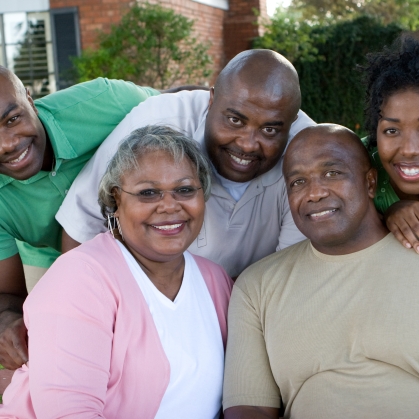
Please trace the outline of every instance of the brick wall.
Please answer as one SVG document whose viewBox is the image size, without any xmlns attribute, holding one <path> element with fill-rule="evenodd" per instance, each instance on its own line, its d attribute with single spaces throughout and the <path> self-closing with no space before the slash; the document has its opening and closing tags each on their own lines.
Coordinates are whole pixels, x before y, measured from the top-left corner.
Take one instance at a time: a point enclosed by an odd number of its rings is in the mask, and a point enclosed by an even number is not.
<svg viewBox="0 0 419 419">
<path fill-rule="evenodd" d="M 82 49 L 93 48 L 97 46 L 96 40 L 98 31 L 109 31 L 112 24 L 118 23 L 123 15 L 129 7 L 130 0 L 50 0 L 50 8 L 53 9 L 57 8 L 78 7 L 81 42 Z"/>
<path fill-rule="evenodd" d="M 250 48 L 251 39 L 259 34 L 259 27 L 254 24 L 257 20 L 252 9 L 260 10 L 261 16 L 266 16 L 266 0 L 230 0 L 228 12 L 190 0 L 149 0 L 150 3 L 158 3 L 165 7 L 172 8 L 176 12 L 195 20 L 195 27 L 196 36 L 202 41 L 211 41 L 211 47 L 209 52 L 213 60 L 213 76 L 210 82 L 213 83 L 216 77 L 227 61 L 243 50 Z M 109 31 L 112 24 L 118 23 L 131 4 L 133 0 L 50 0 L 50 8 L 78 7 L 81 41 L 82 49 L 97 47 L 97 31 Z M 146 0 L 138 0 L 139 4 Z"/>
<path fill-rule="evenodd" d="M 261 29 L 258 20 L 263 19 L 267 18 L 266 0 L 230 0 L 229 5 L 229 10 L 227 11 L 224 23 L 224 49 L 226 61 L 228 61 L 240 52 L 251 48 L 251 40 L 261 34 Z M 257 10 L 260 14 L 259 19 L 254 14 L 253 9 Z"/>
<path fill-rule="evenodd" d="M 213 60 L 213 69 L 214 71 L 211 82 L 213 82 L 218 73 L 225 63 L 223 45 L 223 22 L 226 11 L 189 0 L 150 0 L 149 3 L 158 3 L 165 7 L 171 8 L 176 12 L 196 21 L 194 26 L 195 34 L 200 41 L 209 41 L 211 45 L 209 52 Z M 97 31 L 109 31 L 112 24 L 117 24 L 132 2 L 129 0 L 50 0 L 50 8 L 78 7 L 79 18 L 82 49 L 97 47 Z M 140 0 L 139 3 L 144 2 Z"/>
</svg>

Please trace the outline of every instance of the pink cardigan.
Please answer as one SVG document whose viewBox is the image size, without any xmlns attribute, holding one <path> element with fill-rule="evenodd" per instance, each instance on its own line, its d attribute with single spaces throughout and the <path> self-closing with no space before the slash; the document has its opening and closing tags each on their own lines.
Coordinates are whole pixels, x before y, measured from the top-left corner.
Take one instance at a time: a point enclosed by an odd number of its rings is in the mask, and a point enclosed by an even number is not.
<svg viewBox="0 0 419 419">
<path fill-rule="evenodd" d="M 170 369 L 151 315 L 143 296 L 116 242 L 109 233 L 104 233 L 59 258 L 33 290 L 24 304 L 24 319 L 29 332 L 29 349 L 30 369 L 25 365 L 16 371 L 11 383 L 5 392 L 0 410 L 0 418 L 39 419 L 65 418 L 150 419 L 154 418 L 169 382 Z M 233 283 L 221 267 L 201 257 L 194 256 L 214 302 L 225 346 L 227 330 L 227 307 Z"/>
</svg>

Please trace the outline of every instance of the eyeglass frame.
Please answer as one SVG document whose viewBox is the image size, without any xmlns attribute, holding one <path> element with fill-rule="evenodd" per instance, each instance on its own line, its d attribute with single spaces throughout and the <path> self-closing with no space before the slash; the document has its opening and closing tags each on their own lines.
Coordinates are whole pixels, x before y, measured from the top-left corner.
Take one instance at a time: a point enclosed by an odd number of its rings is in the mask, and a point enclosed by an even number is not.
<svg viewBox="0 0 419 419">
<path fill-rule="evenodd" d="M 147 203 L 155 203 L 160 202 L 163 198 L 165 193 L 167 192 L 171 194 L 172 198 L 178 202 L 182 202 L 187 201 L 194 198 L 199 189 L 200 190 L 204 188 L 203 187 L 199 187 L 183 186 L 193 189 L 194 194 L 192 196 L 188 197 L 184 197 L 185 199 L 178 200 L 174 195 L 177 191 L 175 190 L 162 190 L 150 188 L 147 190 L 159 191 L 159 199 L 154 201 L 152 200 L 142 200 L 140 199 L 145 197 L 141 196 L 140 193 L 146 190 L 148 189 L 145 189 L 136 193 L 132 193 L 121 188 L 123 187 L 118 186 L 117 188 L 126 193 L 133 196 L 137 197 L 140 201 L 140 202 Z M 182 185 L 181 187 L 178 188 L 182 188 Z"/>
</svg>

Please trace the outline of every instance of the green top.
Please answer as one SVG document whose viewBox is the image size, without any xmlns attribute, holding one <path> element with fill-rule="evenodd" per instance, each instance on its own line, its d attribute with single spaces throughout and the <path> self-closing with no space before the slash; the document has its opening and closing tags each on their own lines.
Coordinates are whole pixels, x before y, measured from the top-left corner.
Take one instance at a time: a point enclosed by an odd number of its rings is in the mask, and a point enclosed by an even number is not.
<svg viewBox="0 0 419 419">
<path fill-rule="evenodd" d="M 29 179 L 21 181 L 0 174 L 0 261 L 19 253 L 24 264 L 47 267 L 59 256 L 61 248 L 61 227 L 55 219 L 55 215 L 74 179 L 99 146 L 128 113 L 137 105 L 148 97 L 160 94 L 155 89 L 137 86 L 130 82 L 100 78 L 92 81 L 82 83 L 35 101 L 39 116 L 51 142 L 55 157 L 55 165 L 51 172 L 42 171 Z"/>
<path fill-rule="evenodd" d="M 378 179 L 376 192 L 374 200 L 375 207 L 380 213 L 384 214 L 385 212 L 391 205 L 400 200 L 390 183 L 390 179 L 382 164 L 378 154 L 377 146 L 375 148 L 369 151 L 369 152 L 373 166 L 377 169 L 378 175 Z M 368 143 L 368 137 L 361 139 L 366 147 Z"/>
</svg>

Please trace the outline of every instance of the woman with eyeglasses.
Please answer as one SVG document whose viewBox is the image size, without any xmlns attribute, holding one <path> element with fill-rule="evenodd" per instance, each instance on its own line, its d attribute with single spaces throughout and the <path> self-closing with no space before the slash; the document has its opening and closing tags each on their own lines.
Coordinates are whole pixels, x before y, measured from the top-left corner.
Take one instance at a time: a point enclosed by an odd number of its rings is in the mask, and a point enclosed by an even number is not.
<svg viewBox="0 0 419 419">
<path fill-rule="evenodd" d="M 25 302 L 24 317 L 29 337 L 29 363 L 16 371 L 11 384 L 4 394 L 0 417 L 15 418 L 97 418 L 116 419 L 147 418 L 172 419 L 214 419 L 220 416 L 226 329 L 226 312 L 232 286 L 231 280 L 221 267 L 205 259 L 191 255 L 186 250 L 199 233 L 203 223 L 205 203 L 210 191 L 210 167 L 193 141 L 164 126 L 149 126 L 132 132 L 121 144 L 111 161 L 99 187 L 99 201 L 110 230 L 60 257 L 38 284 Z"/>
<path fill-rule="evenodd" d="M 402 244 L 408 248 L 413 248 L 419 254 L 419 40 L 409 35 L 402 35 L 391 48 L 386 48 L 381 52 L 367 55 L 368 64 L 364 69 L 367 92 L 366 125 L 369 135 L 367 141 L 373 163 L 378 171 L 378 181 L 375 199 L 375 204 L 378 210 L 383 213 L 388 227 Z"/>
</svg>

